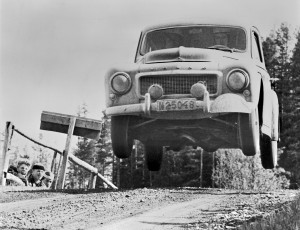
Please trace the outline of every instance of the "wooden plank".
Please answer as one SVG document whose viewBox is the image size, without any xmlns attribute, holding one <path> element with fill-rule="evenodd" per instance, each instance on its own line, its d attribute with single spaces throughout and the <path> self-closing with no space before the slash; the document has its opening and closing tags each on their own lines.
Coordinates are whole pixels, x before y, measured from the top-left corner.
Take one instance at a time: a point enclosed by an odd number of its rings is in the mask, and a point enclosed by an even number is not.
<svg viewBox="0 0 300 230">
<path fill-rule="evenodd" d="M 113 189 L 118 189 L 118 187 L 117 187 L 109 181 L 99 173 L 97 173 L 97 176 L 102 180 L 109 186 Z"/>
<path fill-rule="evenodd" d="M 69 159 L 71 162 L 81 166 L 82 167 L 87 170 L 91 172 L 92 173 L 94 173 L 103 181 L 110 187 L 114 189 L 119 189 L 114 184 L 109 181 L 103 176 L 99 173 L 98 174 L 98 169 L 92 166 L 78 158 L 72 154 L 70 154 L 69 157 Z M 118 157 L 117 159 L 119 159 Z"/>
<path fill-rule="evenodd" d="M 41 116 L 41 120 L 43 121 L 47 121 L 55 123 L 63 124 L 68 126 L 69 123 L 71 118 L 75 116 L 71 115 L 57 113 L 45 111 L 43 111 Z M 81 117 L 76 116 L 76 123 L 75 127 L 79 127 L 91 129 L 99 130 L 101 129 L 102 121 L 93 119 Z"/>
<path fill-rule="evenodd" d="M 73 116 L 69 115 L 43 111 L 41 117 L 41 122 L 40 129 L 43 130 L 54 131 L 56 132 L 67 133 L 70 121 Z M 102 122 L 98 120 L 80 117 L 76 117 L 76 121 L 74 130 L 73 135 L 94 139 L 98 140 L 100 135 L 100 131 L 102 127 Z"/>
<path fill-rule="evenodd" d="M 11 122 L 6 122 L 5 136 L 4 139 L 3 147 L 2 152 L 0 155 L 0 181 L 2 186 L 5 186 L 6 184 L 6 175 L 8 167 L 9 159 L 7 152 L 9 147 L 11 135 L 12 135 L 13 126 Z"/>
<path fill-rule="evenodd" d="M 76 163 L 75 164 L 80 166 L 85 169 L 91 172 L 96 174 L 97 172 L 98 174 L 98 169 L 94 167 L 82 160 L 78 158 L 72 154 L 69 154 L 69 159 L 72 163 Z"/>
<path fill-rule="evenodd" d="M 70 151 L 72 135 L 74 131 L 76 119 L 76 117 L 72 117 L 70 121 L 68 132 L 68 134 L 65 149 L 64 153 L 63 158 L 61 169 L 58 182 L 58 189 L 63 189 L 64 187 L 65 178 L 65 174 L 67 169 L 67 164 L 69 156 L 69 151 Z"/>
</svg>

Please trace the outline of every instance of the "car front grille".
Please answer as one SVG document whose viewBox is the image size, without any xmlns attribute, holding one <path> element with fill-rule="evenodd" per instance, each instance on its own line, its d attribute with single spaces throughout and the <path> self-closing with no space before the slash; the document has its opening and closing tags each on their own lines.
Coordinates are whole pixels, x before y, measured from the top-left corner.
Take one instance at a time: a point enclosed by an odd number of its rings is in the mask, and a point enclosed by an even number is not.
<svg viewBox="0 0 300 230">
<path fill-rule="evenodd" d="M 175 75 L 160 75 L 142 76 L 139 78 L 140 84 L 140 94 L 143 95 L 148 92 L 149 87 L 154 84 L 158 84 L 162 86 L 164 90 L 164 95 L 179 94 L 190 94 L 190 90 L 192 85 L 200 81 L 205 83 L 207 89 L 210 94 L 214 94 L 217 93 L 217 76 L 213 74 L 198 75 L 194 75 L 186 74 L 187 75 L 180 74 Z"/>
</svg>

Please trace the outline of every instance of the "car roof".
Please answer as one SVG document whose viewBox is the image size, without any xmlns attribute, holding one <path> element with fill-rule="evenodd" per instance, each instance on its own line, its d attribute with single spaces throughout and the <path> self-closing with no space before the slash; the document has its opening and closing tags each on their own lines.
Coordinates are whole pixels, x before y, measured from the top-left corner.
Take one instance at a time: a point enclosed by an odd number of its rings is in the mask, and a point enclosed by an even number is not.
<svg viewBox="0 0 300 230">
<path fill-rule="evenodd" d="M 215 19 L 211 20 L 205 19 L 198 20 L 189 20 L 171 21 L 159 23 L 154 24 L 146 26 L 142 31 L 144 33 L 152 30 L 170 27 L 185 26 L 207 25 L 225 26 L 240 27 L 246 29 L 244 30 L 248 30 L 253 27 L 257 29 L 256 27 L 248 23 L 240 23 L 235 21 L 223 20 L 217 20 Z"/>
</svg>

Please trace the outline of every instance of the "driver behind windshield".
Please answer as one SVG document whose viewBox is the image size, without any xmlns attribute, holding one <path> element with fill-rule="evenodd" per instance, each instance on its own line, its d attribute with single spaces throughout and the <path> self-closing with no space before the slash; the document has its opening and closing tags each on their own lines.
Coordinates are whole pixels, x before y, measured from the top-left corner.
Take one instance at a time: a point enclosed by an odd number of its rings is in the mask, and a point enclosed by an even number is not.
<svg viewBox="0 0 300 230">
<path fill-rule="evenodd" d="M 214 31 L 214 37 L 215 43 L 216 45 L 220 45 L 228 47 L 228 34 L 223 30 L 225 29 L 220 28 L 216 28 Z"/>
</svg>

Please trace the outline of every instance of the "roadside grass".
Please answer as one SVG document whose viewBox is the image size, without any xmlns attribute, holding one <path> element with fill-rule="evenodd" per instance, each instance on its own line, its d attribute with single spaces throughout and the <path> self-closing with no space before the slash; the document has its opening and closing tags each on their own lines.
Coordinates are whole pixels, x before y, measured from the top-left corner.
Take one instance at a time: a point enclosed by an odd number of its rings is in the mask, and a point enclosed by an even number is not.
<svg viewBox="0 0 300 230">
<path fill-rule="evenodd" d="M 254 222 L 244 224 L 237 229 L 242 230 L 300 230 L 300 195 L 298 195 L 298 197 L 293 201 L 285 205 L 279 209 L 272 212 L 270 214 L 263 218 Z"/>
</svg>

